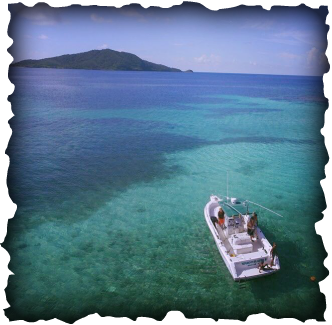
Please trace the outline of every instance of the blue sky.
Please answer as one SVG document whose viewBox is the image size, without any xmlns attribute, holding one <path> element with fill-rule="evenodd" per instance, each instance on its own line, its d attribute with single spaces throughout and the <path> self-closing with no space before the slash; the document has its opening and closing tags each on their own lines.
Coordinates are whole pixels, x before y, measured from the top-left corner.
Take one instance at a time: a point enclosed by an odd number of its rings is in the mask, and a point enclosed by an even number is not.
<svg viewBox="0 0 332 325">
<path fill-rule="evenodd" d="M 15 40 L 10 50 L 16 62 L 25 59 L 36 59 L 106 48 L 133 53 L 146 60 L 185 70 L 191 69 L 197 72 L 277 74 L 300 75 L 321 75 L 327 71 L 328 65 L 325 53 L 327 44 L 326 37 L 328 28 L 325 24 L 327 8 L 311 9 L 304 6 L 293 8 L 274 7 L 269 11 L 263 9 L 259 6 L 247 8 L 243 6 L 228 10 L 211 11 L 198 4 L 187 4 L 167 9 L 153 8 L 145 9 L 138 5 L 127 6 L 120 9 L 94 6 L 86 7 L 75 6 L 64 8 L 52 8 L 44 4 L 30 8 L 19 4 L 9 5 L 12 16 L 8 34 Z"/>
</svg>

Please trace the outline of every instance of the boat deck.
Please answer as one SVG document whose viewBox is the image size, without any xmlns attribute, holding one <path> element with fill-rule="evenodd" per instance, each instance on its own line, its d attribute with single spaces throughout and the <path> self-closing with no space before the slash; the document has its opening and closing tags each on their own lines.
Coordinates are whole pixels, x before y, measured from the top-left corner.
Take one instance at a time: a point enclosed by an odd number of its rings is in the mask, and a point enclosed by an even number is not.
<svg viewBox="0 0 332 325">
<path fill-rule="evenodd" d="M 216 225 L 216 228 L 220 238 L 229 254 L 230 256 L 231 254 L 235 255 L 235 254 L 231 245 L 229 242 L 228 238 L 226 237 L 224 232 L 219 225 Z M 251 253 L 241 254 L 237 256 L 243 255 L 249 258 L 250 258 L 251 255 L 253 255 L 257 256 L 257 253 L 262 252 L 260 253 L 265 254 L 268 252 L 264 251 L 264 247 L 260 240 L 259 239 L 252 242 L 253 248 L 252 252 Z"/>
<path fill-rule="evenodd" d="M 252 242 L 253 248 L 251 253 L 248 253 L 244 255 L 248 256 L 253 253 L 261 252 L 266 254 L 267 253 L 264 249 L 264 245 L 262 243 L 260 239 L 261 230 L 258 227 L 257 231 L 258 239 Z M 217 231 L 226 248 L 230 253 L 235 255 L 232 247 L 227 236 L 218 224 L 217 227 Z M 220 207 L 219 206 L 215 208 L 213 210 L 213 215 L 217 216 Z M 246 227 L 246 222 L 244 226 L 244 231 L 238 232 L 241 233 L 245 233 L 247 232 Z"/>
<path fill-rule="evenodd" d="M 272 268 L 268 270 L 262 270 L 261 273 L 260 273 L 258 268 L 249 268 L 251 269 L 246 269 L 241 272 L 238 276 L 236 280 L 237 281 L 246 280 L 251 278 L 255 278 L 259 276 L 269 275 L 275 272 L 276 272 L 277 269 L 276 268 Z"/>
</svg>

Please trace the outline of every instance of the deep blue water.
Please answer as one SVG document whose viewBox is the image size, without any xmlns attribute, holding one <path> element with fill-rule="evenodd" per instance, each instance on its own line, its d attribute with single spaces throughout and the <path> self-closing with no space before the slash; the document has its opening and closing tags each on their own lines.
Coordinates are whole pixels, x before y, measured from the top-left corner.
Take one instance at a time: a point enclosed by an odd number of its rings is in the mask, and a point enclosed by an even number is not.
<svg viewBox="0 0 332 325">
<path fill-rule="evenodd" d="M 321 131 L 328 102 L 324 99 L 322 78 L 312 77 L 195 73 L 120 72 L 11 68 L 10 77 L 15 86 L 15 92 L 10 98 L 15 116 L 10 122 L 13 132 L 7 152 L 10 157 L 8 182 L 11 198 L 19 206 L 15 218 L 9 221 L 8 234 L 4 245 L 11 255 L 10 269 L 16 274 L 10 278 L 6 297 L 11 305 L 5 314 L 11 319 L 39 320 L 56 317 L 66 321 L 73 321 L 87 314 L 98 312 L 102 315 L 135 317 L 144 316 L 162 319 L 169 310 L 180 310 L 188 317 L 202 317 L 244 319 L 250 314 L 264 312 L 274 317 L 295 317 L 303 320 L 311 318 L 322 320 L 326 300 L 315 283 L 309 281 L 314 274 L 320 282 L 328 273 L 322 263 L 326 255 L 321 239 L 315 234 L 314 223 L 321 219 L 325 201 L 319 182 L 323 178 L 327 155 Z M 258 210 L 261 226 L 268 239 L 278 242 L 282 270 L 273 276 L 248 282 L 243 291 L 234 283 L 220 257 L 203 217 L 203 208 L 211 193 L 225 194 L 227 170 L 230 176 L 230 191 L 233 196 L 242 196 L 269 206 L 285 216 L 282 220 Z M 214 303 L 221 300 L 229 302 L 222 310 Z"/>
</svg>

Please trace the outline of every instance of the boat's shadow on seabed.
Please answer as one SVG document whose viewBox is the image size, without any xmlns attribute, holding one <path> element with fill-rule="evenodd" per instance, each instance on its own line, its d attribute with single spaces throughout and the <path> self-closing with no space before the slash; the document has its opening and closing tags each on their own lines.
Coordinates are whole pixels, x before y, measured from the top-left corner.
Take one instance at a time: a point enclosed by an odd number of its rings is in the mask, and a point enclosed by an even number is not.
<svg viewBox="0 0 332 325">
<path fill-rule="evenodd" d="M 276 241 L 278 246 L 278 254 L 281 267 L 280 271 L 268 277 L 262 277 L 248 281 L 248 287 L 257 301 L 270 301 L 271 305 L 280 296 L 285 295 L 289 295 L 290 298 L 299 295 L 305 290 L 312 290 L 313 286 L 318 286 L 318 281 L 324 280 L 319 278 L 317 282 L 310 281 L 312 265 L 306 266 L 303 262 L 305 258 L 302 241 L 293 242 L 284 238 L 281 241 L 282 235 L 278 236 L 264 227 L 264 232 L 268 238 Z M 320 299 L 314 302 L 318 309 L 325 308 L 325 296 L 322 294 Z M 294 314 L 286 315 L 281 316 L 282 317 L 295 317 L 300 319 L 297 314 L 301 314 L 299 310 L 294 310 Z M 276 309 L 276 315 L 269 314 L 273 317 L 280 317 L 280 312 L 279 314 Z M 324 279 L 328 274 L 328 270 L 326 269 Z M 303 321 L 307 318 L 303 315 Z"/>
</svg>

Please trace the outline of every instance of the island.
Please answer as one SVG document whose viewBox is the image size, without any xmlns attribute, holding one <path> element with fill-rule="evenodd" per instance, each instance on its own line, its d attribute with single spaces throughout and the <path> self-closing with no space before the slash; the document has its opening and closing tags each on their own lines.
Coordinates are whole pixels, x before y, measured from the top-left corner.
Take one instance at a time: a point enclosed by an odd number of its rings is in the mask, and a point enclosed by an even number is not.
<svg viewBox="0 0 332 325">
<path fill-rule="evenodd" d="M 68 54 L 55 57 L 47 58 L 36 60 L 30 59 L 11 64 L 14 67 L 37 68 L 71 69 L 100 70 L 125 71 L 148 71 L 171 72 L 183 72 L 179 69 L 171 68 L 161 64 L 157 64 L 144 60 L 133 54 L 125 52 L 121 52 L 109 49 L 103 49 L 101 50 L 93 50 L 86 52 L 74 54 Z"/>
</svg>

